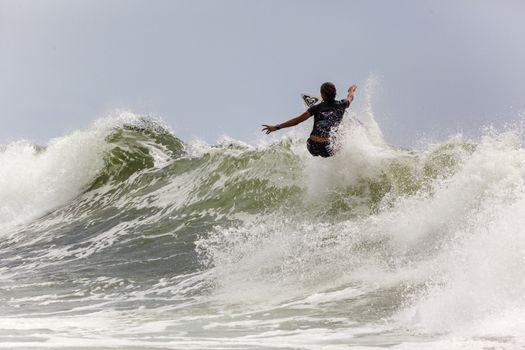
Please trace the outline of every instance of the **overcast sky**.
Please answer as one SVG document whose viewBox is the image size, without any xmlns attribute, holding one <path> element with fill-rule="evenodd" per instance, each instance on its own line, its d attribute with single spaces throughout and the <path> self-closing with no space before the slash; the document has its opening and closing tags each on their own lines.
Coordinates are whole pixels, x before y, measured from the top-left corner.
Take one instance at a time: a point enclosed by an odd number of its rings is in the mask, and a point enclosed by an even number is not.
<svg viewBox="0 0 525 350">
<path fill-rule="evenodd" d="M 379 77 L 380 88 L 373 101 L 376 118 L 390 144 L 411 145 L 421 137 L 441 137 L 461 130 L 474 136 L 482 125 L 516 120 L 525 107 L 525 0 L 349 0 L 345 1 L 245 0 L 188 0 L 184 1 L 138 0 L 0 0 L 0 144 L 24 138 L 44 144 L 48 139 L 82 128 L 116 108 L 157 115 L 163 118 L 184 141 L 198 136 L 212 142 L 224 134 L 250 142 L 261 136 L 259 124 L 282 122 L 304 111 L 298 95 L 302 92 L 317 92 L 323 81 L 333 81 L 339 88 L 341 98 L 351 82 L 363 86 L 370 74 Z"/>
</svg>

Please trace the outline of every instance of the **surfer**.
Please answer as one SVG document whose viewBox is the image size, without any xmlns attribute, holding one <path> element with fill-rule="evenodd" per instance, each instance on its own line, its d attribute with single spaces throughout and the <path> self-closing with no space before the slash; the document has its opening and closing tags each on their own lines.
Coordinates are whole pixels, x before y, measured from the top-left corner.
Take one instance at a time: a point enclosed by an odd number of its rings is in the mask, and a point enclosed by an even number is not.
<svg viewBox="0 0 525 350">
<path fill-rule="evenodd" d="M 322 84 L 320 90 L 323 101 L 310 107 L 302 114 L 281 124 L 273 125 L 264 125 L 262 130 L 268 134 L 283 128 L 291 127 L 297 125 L 314 116 L 314 122 L 313 129 L 307 141 L 307 149 L 313 156 L 330 157 L 336 153 L 332 144 L 331 135 L 332 130 L 340 124 L 345 111 L 350 105 L 354 98 L 354 94 L 357 88 L 355 84 L 349 88 L 347 98 L 342 100 L 335 100 L 336 94 L 336 88 L 334 84 L 330 82 Z"/>
</svg>

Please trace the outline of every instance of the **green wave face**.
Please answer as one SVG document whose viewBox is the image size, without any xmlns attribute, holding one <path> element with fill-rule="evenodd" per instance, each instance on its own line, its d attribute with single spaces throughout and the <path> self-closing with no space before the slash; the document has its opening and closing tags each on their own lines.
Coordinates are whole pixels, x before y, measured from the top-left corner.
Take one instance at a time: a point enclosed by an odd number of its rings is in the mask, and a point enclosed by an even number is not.
<svg viewBox="0 0 525 350">
<path fill-rule="evenodd" d="M 155 165 L 155 159 L 151 153 L 155 151 L 169 158 L 177 158 L 182 155 L 184 146 L 182 142 L 168 131 L 162 127 L 147 120 L 142 120 L 140 125 L 126 125 L 113 131 L 106 139 L 106 142 L 111 145 L 112 149 L 104 157 L 104 169 L 87 190 L 92 190 L 110 182 L 121 182 L 128 179 L 131 175 L 145 169 L 153 168 Z"/>
<path fill-rule="evenodd" d="M 138 200 L 149 203 L 155 208 L 155 200 L 163 190 L 176 196 L 173 203 L 164 203 L 163 211 L 178 215 L 209 216 L 234 218 L 236 213 L 256 214 L 276 210 L 282 213 L 329 219 L 345 218 L 376 213 L 384 207 L 390 205 L 400 198 L 423 192 L 431 192 L 433 182 L 453 175 L 463 160 L 475 151 L 475 145 L 449 143 L 422 154 L 400 149 L 391 149 L 397 155 L 381 163 L 380 168 L 374 170 L 373 175 L 366 174 L 350 182 L 328 190 L 320 197 L 310 198 L 306 181 L 305 161 L 312 161 L 309 156 L 296 152 L 303 147 L 297 140 L 286 139 L 261 149 L 233 143 L 212 146 L 196 155 L 189 153 L 186 145 L 163 127 L 146 120 L 137 125 L 125 125 L 112 131 L 105 139 L 110 148 L 103 157 L 105 167 L 87 188 L 85 196 L 92 207 L 107 206 L 115 201 L 133 197 L 132 204 Z M 98 193 L 95 198 L 90 197 L 92 192 Z"/>
</svg>

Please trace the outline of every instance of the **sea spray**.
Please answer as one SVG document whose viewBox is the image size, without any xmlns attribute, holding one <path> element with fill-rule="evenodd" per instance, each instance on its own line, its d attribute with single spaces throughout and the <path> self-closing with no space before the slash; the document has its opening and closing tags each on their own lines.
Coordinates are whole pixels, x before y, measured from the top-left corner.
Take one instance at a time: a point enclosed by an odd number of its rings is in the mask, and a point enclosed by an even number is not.
<svg viewBox="0 0 525 350">
<path fill-rule="evenodd" d="M 81 192 L 82 188 L 88 184 L 103 166 L 102 155 L 107 148 L 104 142 L 104 136 L 95 131 L 90 132 L 77 132 L 65 137 L 54 139 L 45 147 L 40 147 L 25 141 L 15 142 L 8 145 L 0 152 L 0 196 L 1 200 L 0 213 L 0 227 L 4 227 L 32 219 L 68 202 Z"/>
</svg>

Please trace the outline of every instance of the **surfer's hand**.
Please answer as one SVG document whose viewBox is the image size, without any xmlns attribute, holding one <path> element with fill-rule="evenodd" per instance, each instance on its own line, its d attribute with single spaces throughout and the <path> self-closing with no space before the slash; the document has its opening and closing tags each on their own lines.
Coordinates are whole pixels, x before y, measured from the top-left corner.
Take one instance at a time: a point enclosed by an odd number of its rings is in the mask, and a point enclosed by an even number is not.
<svg viewBox="0 0 525 350">
<path fill-rule="evenodd" d="M 356 91 L 357 87 L 354 83 L 353 85 L 349 87 L 348 91 L 347 100 L 351 102 L 350 103 L 353 101 L 354 97 L 354 92 Z"/>
<path fill-rule="evenodd" d="M 278 130 L 277 126 L 267 125 L 262 125 L 263 127 L 262 131 L 265 131 L 267 135 L 268 134 L 277 130 Z"/>
</svg>

